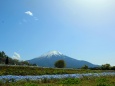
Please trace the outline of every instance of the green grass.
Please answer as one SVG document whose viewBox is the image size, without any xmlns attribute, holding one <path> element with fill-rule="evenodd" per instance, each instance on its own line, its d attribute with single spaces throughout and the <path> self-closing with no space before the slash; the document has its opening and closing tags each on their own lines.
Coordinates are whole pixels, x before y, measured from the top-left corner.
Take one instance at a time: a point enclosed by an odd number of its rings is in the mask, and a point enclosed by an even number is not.
<svg viewBox="0 0 115 86">
<path fill-rule="evenodd" d="M 31 81 L 22 80 L 15 82 L 8 82 L 8 81 L 4 83 L 1 81 L 0 82 L 0 86 L 115 86 L 115 77 L 113 76 L 103 76 L 99 77 L 88 77 L 80 78 L 76 78 L 72 79 L 74 78 L 59 79 L 49 79 L 51 80 L 47 79 L 44 79 L 40 81 L 33 81 L 29 80 Z"/>
<path fill-rule="evenodd" d="M 58 79 L 45 79 L 47 78 L 40 80 L 33 81 L 31 80 L 22 80 L 18 81 L 12 80 L 12 82 L 9 82 L 9 80 L 0 81 L 0 86 L 115 86 L 115 76 L 106 76 L 96 77 L 92 76 L 88 77 L 84 76 L 83 78 L 74 78 Z M 89 70 L 73 69 L 63 69 L 47 68 L 43 68 L 33 67 L 25 66 L 27 67 L 21 66 L 0 66 L 0 75 L 41 75 L 50 74 L 48 75 L 57 74 L 71 74 L 80 73 L 78 74 L 83 73 L 94 73 L 107 72 L 104 70 L 91 70 L 87 69 Z M 110 69 L 109 71 L 111 71 Z"/>
<path fill-rule="evenodd" d="M 49 74 L 47 75 L 56 74 L 68 74 L 83 73 L 96 73 L 103 72 L 103 70 L 85 70 L 81 69 L 83 70 L 79 69 L 65 69 L 61 68 L 63 69 L 48 68 L 43 68 L 33 67 L 25 66 L 27 67 L 21 66 L 0 66 L 0 75 L 44 75 Z"/>
</svg>

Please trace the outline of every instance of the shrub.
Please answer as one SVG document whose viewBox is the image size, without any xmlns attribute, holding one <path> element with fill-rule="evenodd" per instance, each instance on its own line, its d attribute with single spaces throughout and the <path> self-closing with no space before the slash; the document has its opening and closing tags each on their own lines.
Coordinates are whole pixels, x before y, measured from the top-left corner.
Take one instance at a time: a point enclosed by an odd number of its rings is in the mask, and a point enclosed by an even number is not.
<svg viewBox="0 0 115 86">
<path fill-rule="evenodd" d="M 110 68 L 113 70 L 115 70 L 115 66 L 114 66 Z"/>
<path fill-rule="evenodd" d="M 102 70 L 110 70 L 111 68 L 110 64 L 103 64 L 101 67 Z"/>
<path fill-rule="evenodd" d="M 88 67 L 89 66 L 85 65 L 81 68 L 84 69 L 88 69 Z"/>
<path fill-rule="evenodd" d="M 64 60 L 59 60 L 57 61 L 56 61 L 54 65 L 56 66 L 54 67 L 60 68 L 64 68 L 66 65 Z"/>
<path fill-rule="evenodd" d="M 9 64 L 9 61 L 8 56 L 5 61 L 5 64 Z"/>
</svg>

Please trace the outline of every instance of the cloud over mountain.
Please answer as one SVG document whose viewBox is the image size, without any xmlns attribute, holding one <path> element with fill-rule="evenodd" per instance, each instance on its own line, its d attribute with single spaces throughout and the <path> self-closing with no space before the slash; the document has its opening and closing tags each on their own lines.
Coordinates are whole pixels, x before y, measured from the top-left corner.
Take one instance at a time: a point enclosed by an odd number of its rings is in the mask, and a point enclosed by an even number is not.
<svg viewBox="0 0 115 86">
<path fill-rule="evenodd" d="M 26 11 L 25 14 L 32 16 L 33 16 L 33 13 L 30 11 Z"/>
<path fill-rule="evenodd" d="M 12 58 L 15 59 L 19 60 L 21 58 L 20 55 L 21 54 L 19 54 L 15 52 L 14 51 L 14 56 L 13 54 Z"/>
</svg>

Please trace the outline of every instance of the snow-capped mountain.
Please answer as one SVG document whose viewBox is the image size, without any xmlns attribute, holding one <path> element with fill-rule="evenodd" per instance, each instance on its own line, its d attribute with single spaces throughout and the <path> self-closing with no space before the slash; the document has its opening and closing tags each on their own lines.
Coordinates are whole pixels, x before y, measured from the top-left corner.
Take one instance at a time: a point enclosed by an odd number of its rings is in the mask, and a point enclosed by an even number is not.
<svg viewBox="0 0 115 86">
<path fill-rule="evenodd" d="M 55 51 L 50 51 L 40 56 L 40 57 L 38 58 L 43 57 L 41 58 L 46 57 L 50 58 L 52 56 L 59 56 L 63 55 L 63 54 L 59 52 L 54 50 Z"/>
<path fill-rule="evenodd" d="M 96 67 L 98 66 L 86 61 L 80 60 L 75 59 L 62 54 L 63 53 L 61 53 L 57 51 L 51 51 L 49 52 L 44 54 L 36 58 L 29 60 L 27 61 L 30 62 L 32 64 L 37 64 L 38 66 L 47 67 L 54 67 L 55 62 L 58 60 L 64 60 L 66 64 L 66 67 L 69 68 L 80 68 L 85 65 L 87 65 L 89 67 Z"/>
</svg>

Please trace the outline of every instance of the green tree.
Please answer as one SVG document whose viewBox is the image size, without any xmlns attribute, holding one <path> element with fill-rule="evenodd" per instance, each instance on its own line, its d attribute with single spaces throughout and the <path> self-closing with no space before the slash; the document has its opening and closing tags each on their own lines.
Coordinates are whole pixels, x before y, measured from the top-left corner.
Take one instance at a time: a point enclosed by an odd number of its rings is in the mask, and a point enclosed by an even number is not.
<svg viewBox="0 0 115 86">
<path fill-rule="evenodd" d="M 101 67 L 101 69 L 106 70 L 110 70 L 111 69 L 111 65 L 109 64 L 103 64 Z"/>
<path fill-rule="evenodd" d="M 89 66 L 85 65 L 81 68 L 84 69 L 88 69 L 88 67 Z"/>
<path fill-rule="evenodd" d="M 56 61 L 54 65 L 56 66 L 54 67 L 60 68 L 64 68 L 66 65 L 64 60 L 59 60 L 57 61 Z"/>
<path fill-rule="evenodd" d="M 6 57 L 5 64 L 9 64 L 9 60 L 8 57 Z"/>
<path fill-rule="evenodd" d="M 115 66 L 112 66 L 111 69 L 114 70 L 115 70 Z"/>
<path fill-rule="evenodd" d="M 0 64 L 4 64 L 7 57 L 8 57 L 5 53 L 4 51 L 0 51 Z"/>
</svg>

